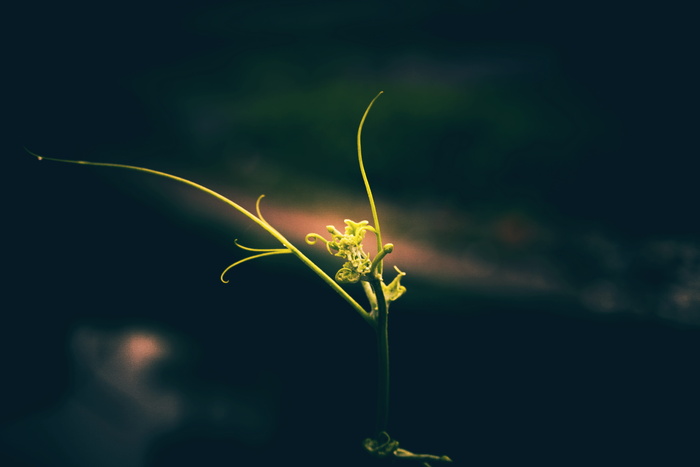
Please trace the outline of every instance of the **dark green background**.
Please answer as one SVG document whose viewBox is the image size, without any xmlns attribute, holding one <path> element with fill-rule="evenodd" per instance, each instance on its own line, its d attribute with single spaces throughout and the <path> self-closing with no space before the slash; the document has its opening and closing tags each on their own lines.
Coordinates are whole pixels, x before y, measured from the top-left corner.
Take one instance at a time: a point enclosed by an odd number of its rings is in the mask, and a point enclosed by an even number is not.
<svg viewBox="0 0 700 467">
<path fill-rule="evenodd" d="M 700 284 L 697 209 L 694 49 L 690 13 L 677 2 L 662 5 L 620 1 L 576 3 L 485 1 L 455 2 L 123 2 L 116 4 L 27 2 L 4 11 L 3 183 L 5 248 L 3 291 L 5 397 L 1 412 L 9 427 L 61 402 L 74 384 L 66 344 L 73 330 L 86 323 L 109 331 L 143 324 L 189 341 L 168 382 L 204 399 L 208 383 L 230 388 L 267 388 L 278 405 L 276 434 L 261 447 L 249 447 L 222 424 L 198 418 L 152 447 L 148 465 L 298 465 L 362 465 L 361 439 L 371 433 L 374 407 L 374 352 L 371 332 L 342 302 L 290 256 L 245 264 L 226 287 L 218 282 L 217 273 L 241 255 L 230 243 L 235 237 L 255 241 L 256 231 L 199 210 L 206 197 L 186 198 L 170 185 L 129 173 L 34 161 L 21 147 L 48 156 L 142 165 L 188 177 L 214 187 L 232 187 L 252 198 L 266 192 L 268 205 L 302 208 L 363 193 L 355 162 L 355 130 L 370 98 L 384 90 L 365 126 L 365 156 L 377 199 L 412 213 L 411 218 L 387 219 L 439 252 L 470 252 L 491 265 L 541 269 L 565 289 L 512 291 L 497 280 L 487 290 L 474 283 L 407 275 L 409 291 L 392 312 L 393 373 L 392 432 L 408 449 L 449 454 L 461 465 L 600 465 L 673 464 L 668 457 L 688 458 L 697 421 L 696 361 L 700 351 L 700 311 L 695 284 Z M 624 298 L 607 307 L 586 306 L 586 293 L 602 283 Z M 502 220 L 527 233 L 524 241 L 497 237 Z M 679 286 L 691 299 L 687 308 L 669 300 Z M 610 266 L 603 244 L 612 247 L 622 266 Z M 58 454 L 45 465 L 70 465 Z"/>
</svg>

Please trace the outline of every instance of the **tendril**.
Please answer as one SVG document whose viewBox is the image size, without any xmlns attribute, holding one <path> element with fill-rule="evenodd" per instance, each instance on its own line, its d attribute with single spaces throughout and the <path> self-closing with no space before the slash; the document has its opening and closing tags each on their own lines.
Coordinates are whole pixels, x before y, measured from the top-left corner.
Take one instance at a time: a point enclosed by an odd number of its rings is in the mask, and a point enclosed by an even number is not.
<svg viewBox="0 0 700 467">
<path fill-rule="evenodd" d="M 292 251 L 288 249 L 271 249 L 267 250 L 257 249 L 252 249 L 238 245 L 240 247 L 246 250 L 251 251 L 261 251 L 262 253 L 244 258 L 234 263 L 229 266 L 222 272 L 220 276 L 220 280 L 224 283 L 230 283 L 224 277 L 228 271 L 238 265 L 251 260 L 267 256 L 272 256 L 272 255 L 292 253 Z"/>
<path fill-rule="evenodd" d="M 265 194 L 261 194 L 258 198 L 256 202 L 256 212 L 258 216 L 259 219 L 266 224 L 270 225 L 269 224 L 264 218 L 261 213 L 260 206 L 261 201 L 265 196 Z"/>
<path fill-rule="evenodd" d="M 290 250 L 286 248 L 275 249 L 267 248 L 269 249 L 264 249 L 252 248 L 244 246 L 238 243 L 238 239 L 235 239 L 234 242 L 237 247 L 247 251 L 256 252 L 271 252 L 276 251 L 282 253 L 284 253 L 290 251 Z"/>
<path fill-rule="evenodd" d="M 229 281 L 224 279 L 225 274 L 234 267 L 244 262 L 257 258 L 279 254 L 293 253 L 289 248 L 279 248 L 263 249 L 247 247 L 238 243 L 238 238 L 233 241 L 237 247 L 247 251 L 260 253 L 259 254 L 247 257 L 236 262 L 227 267 L 221 274 L 220 278 L 223 283 L 228 283 Z M 265 222 L 261 215 L 260 217 L 259 203 L 264 195 L 261 195 L 258 199 L 258 203 L 256 203 L 256 210 L 260 219 Z"/>
</svg>

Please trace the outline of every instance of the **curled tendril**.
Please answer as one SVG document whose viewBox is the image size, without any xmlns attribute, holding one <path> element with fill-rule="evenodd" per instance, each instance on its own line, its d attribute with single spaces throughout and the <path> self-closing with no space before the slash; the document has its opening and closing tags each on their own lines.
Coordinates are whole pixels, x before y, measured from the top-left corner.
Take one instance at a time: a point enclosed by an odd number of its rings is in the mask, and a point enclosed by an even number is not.
<svg viewBox="0 0 700 467">
<path fill-rule="evenodd" d="M 258 254 L 244 258 L 230 265 L 222 272 L 220 276 L 220 280 L 224 283 L 230 282 L 224 278 L 227 272 L 236 266 L 245 262 L 262 257 L 280 254 L 285 254 L 292 253 L 291 249 L 286 248 L 272 249 L 260 249 L 247 247 L 239 244 L 237 238 L 234 242 L 236 246 L 244 250 L 254 252 L 258 252 Z"/>
<path fill-rule="evenodd" d="M 268 225 L 270 224 L 264 219 L 264 218 L 261 213 L 260 206 L 260 204 L 262 200 L 265 196 L 265 194 L 261 194 L 256 201 L 256 207 L 255 205 L 257 215 L 260 220 L 264 223 Z"/>
<path fill-rule="evenodd" d="M 347 284 L 356 283 L 360 281 L 362 276 L 352 264 L 348 262 L 336 273 L 335 278 L 339 283 L 343 283 Z"/>
<path fill-rule="evenodd" d="M 292 250 L 288 248 L 262 249 L 246 247 L 238 243 L 236 238 L 234 242 L 236 246 L 244 250 L 258 253 L 258 254 L 247 257 L 235 262 L 224 269 L 220 276 L 220 280 L 224 283 L 230 282 L 224 278 L 227 272 L 236 266 L 245 262 L 262 257 L 283 254 L 292 253 Z M 265 225 L 269 226 L 269 224 L 262 215 L 260 208 L 261 200 L 265 197 L 264 193 L 257 198 L 255 207 L 258 219 Z"/>
<path fill-rule="evenodd" d="M 324 242 L 330 254 L 333 254 L 333 250 L 332 252 L 330 245 L 330 242 L 320 235 L 318 234 L 313 233 L 309 233 L 305 238 L 306 243 L 310 245 L 314 245 L 316 244 L 318 240 L 320 240 Z"/>
<path fill-rule="evenodd" d="M 224 278 L 225 274 L 234 267 L 247 261 L 263 257 L 268 256 L 279 254 L 283 254 L 292 253 L 291 250 L 285 249 L 272 249 L 268 250 L 259 250 L 265 252 L 242 259 L 232 264 L 225 269 L 221 274 L 220 278 L 223 283 L 228 283 L 229 281 Z"/>
</svg>

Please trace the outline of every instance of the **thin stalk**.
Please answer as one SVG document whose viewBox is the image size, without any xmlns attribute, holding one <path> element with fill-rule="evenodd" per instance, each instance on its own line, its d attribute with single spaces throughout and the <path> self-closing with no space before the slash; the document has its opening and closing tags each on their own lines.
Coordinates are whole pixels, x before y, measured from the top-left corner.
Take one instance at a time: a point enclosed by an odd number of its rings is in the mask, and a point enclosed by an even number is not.
<svg viewBox="0 0 700 467">
<path fill-rule="evenodd" d="M 364 165 L 361 146 L 361 136 L 364 123 L 371 108 L 374 103 L 383 92 L 384 91 L 380 91 L 369 104 L 363 115 L 358 128 L 357 137 L 357 146 L 358 160 L 361 174 L 366 190 L 373 218 L 373 220 L 377 245 L 377 252 L 381 251 L 383 247 L 381 232 L 376 206 Z M 378 267 L 378 271 L 381 275 L 383 267 L 382 263 L 379 263 Z"/>
<path fill-rule="evenodd" d="M 390 378 L 389 363 L 388 326 L 388 305 L 385 299 L 380 279 L 374 278 L 368 280 L 374 291 L 377 300 L 376 333 L 377 342 L 378 374 L 377 411 L 376 439 L 380 439 L 381 433 L 387 431 L 389 408 Z"/>
</svg>

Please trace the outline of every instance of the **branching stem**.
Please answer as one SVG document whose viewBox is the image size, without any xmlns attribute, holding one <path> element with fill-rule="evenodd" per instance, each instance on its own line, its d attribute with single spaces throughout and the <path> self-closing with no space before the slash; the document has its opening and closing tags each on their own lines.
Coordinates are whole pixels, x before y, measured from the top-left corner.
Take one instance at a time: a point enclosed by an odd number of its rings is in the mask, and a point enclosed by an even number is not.
<svg viewBox="0 0 700 467">
<path fill-rule="evenodd" d="M 32 155 L 38 159 L 83 165 L 119 168 L 147 173 L 177 181 L 195 188 L 216 198 L 232 207 L 260 226 L 277 240 L 287 249 L 306 265 L 353 307 L 370 326 L 375 327 L 375 320 L 369 313 L 336 282 L 288 240 L 277 230 L 260 217 L 256 216 L 243 207 L 224 196 L 202 185 L 177 176 L 151 169 L 141 167 L 119 164 L 58 159 L 41 156 L 28 151 Z M 255 209 L 259 212 L 259 198 Z"/>
</svg>

